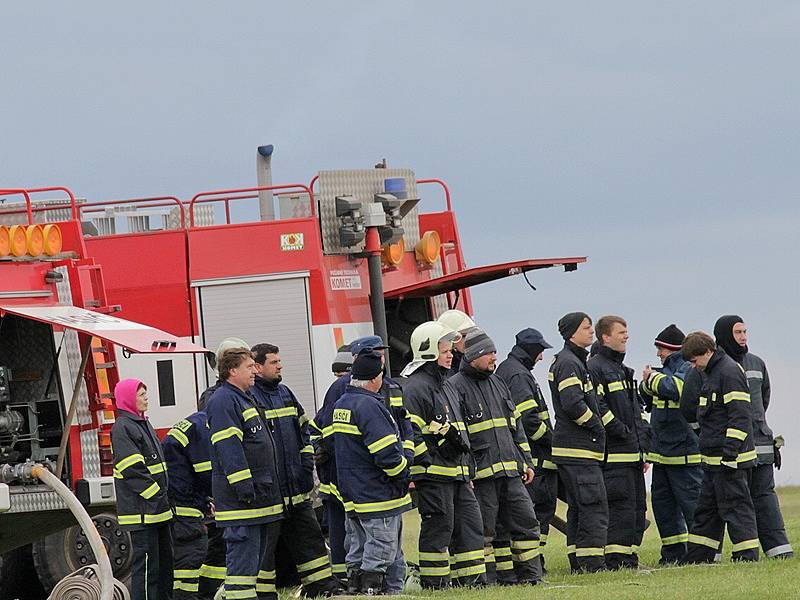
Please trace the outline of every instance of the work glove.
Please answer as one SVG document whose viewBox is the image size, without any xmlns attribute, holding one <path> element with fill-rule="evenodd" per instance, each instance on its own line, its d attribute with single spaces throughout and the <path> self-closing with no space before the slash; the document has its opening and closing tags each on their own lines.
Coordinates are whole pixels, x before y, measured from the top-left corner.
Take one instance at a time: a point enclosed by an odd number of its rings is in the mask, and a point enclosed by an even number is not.
<svg viewBox="0 0 800 600">
<path fill-rule="evenodd" d="M 784 445 L 784 439 L 782 435 L 779 435 L 775 437 L 773 444 L 774 448 L 774 464 L 776 469 L 780 470 L 782 463 L 782 459 L 780 450 Z"/>
</svg>

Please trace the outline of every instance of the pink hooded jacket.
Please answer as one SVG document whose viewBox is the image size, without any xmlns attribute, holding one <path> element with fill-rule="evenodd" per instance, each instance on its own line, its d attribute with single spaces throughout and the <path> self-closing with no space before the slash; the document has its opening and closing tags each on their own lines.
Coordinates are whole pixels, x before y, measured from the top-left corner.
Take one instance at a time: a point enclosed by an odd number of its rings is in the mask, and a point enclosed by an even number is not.
<svg viewBox="0 0 800 600">
<path fill-rule="evenodd" d="M 136 397 L 139 387 L 145 384 L 137 379 L 124 379 L 117 383 L 114 390 L 115 401 L 118 409 L 124 410 L 130 413 L 144 417 L 144 413 L 138 410 L 136 404 Z"/>
</svg>

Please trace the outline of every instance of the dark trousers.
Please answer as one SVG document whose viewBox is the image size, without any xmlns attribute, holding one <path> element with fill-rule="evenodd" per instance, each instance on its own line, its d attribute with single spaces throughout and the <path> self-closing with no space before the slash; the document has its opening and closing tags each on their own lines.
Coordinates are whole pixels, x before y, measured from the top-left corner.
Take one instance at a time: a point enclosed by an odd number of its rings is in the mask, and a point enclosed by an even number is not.
<svg viewBox="0 0 800 600">
<path fill-rule="evenodd" d="M 604 552 L 607 540 L 607 533 L 609 516 L 607 498 L 602 469 L 599 462 L 588 461 L 582 464 L 559 464 L 558 471 L 565 488 L 568 506 L 567 519 L 567 548 L 572 570 L 576 572 L 594 572 L 605 568 Z"/>
<path fill-rule="evenodd" d="M 323 500 L 328 531 L 328 543 L 330 551 L 331 564 L 333 573 L 341 580 L 346 580 L 347 574 L 345 540 L 345 523 L 346 515 L 342 505 L 336 498 L 327 498 Z"/>
<path fill-rule="evenodd" d="M 749 488 L 755 510 L 758 534 L 761 546 L 767 557 L 775 557 L 794 552 L 788 540 L 778 498 L 774 488 L 774 470 L 772 464 L 762 464 L 751 469 Z"/>
<path fill-rule="evenodd" d="M 533 582 L 539 581 L 542 576 L 539 541 L 539 526 L 531 499 L 520 477 L 500 477 L 474 481 L 474 492 L 479 504 L 483 523 L 484 551 L 486 556 L 494 556 L 495 581 L 506 584 Z M 491 561 L 487 559 L 487 581 L 493 582 L 492 565 Z"/>
<path fill-rule="evenodd" d="M 533 502 L 535 512 L 540 528 L 540 546 L 542 549 L 546 545 L 550 527 L 550 522 L 555 514 L 558 495 L 558 472 L 555 470 L 543 468 L 537 468 L 533 483 L 526 487 Z"/>
<path fill-rule="evenodd" d="M 749 469 L 732 469 L 725 467 L 714 470 L 705 470 L 701 493 L 688 538 L 688 545 L 685 563 L 712 563 L 721 546 L 726 524 L 732 544 L 732 559 L 738 560 L 758 561 L 759 545 L 755 513 L 748 486 Z"/>
<path fill-rule="evenodd" d="M 654 516 L 661 540 L 661 563 L 680 562 L 685 557 L 688 538 L 688 532 L 691 528 L 703 481 L 703 470 L 701 465 L 671 465 L 653 464 L 651 491 L 651 499 Z"/>
<path fill-rule="evenodd" d="M 617 569 L 624 567 L 635 568 L 639 565 L 637 553 L 645 531 L 646 496 L 643 466 L 639 463 L 628 466 L 605 467 L 603 473 L 607 496 L 609 517 L 605 554 L 606 568 Z"/>
<path fill-rule="evenodd" d="M 207 531 L 205 526 L 200 518 L 176 517 L 172 522 L 172 533 L 174 548 L 174 600 L 193 600 L 199 596 L 199 579 L 201 568 L 204 562 L 208 545 Z"/>
<path fill-rule="evenodd" d="M 226 545 L 223 535 L 223 528 L 217 527 L 215 523 L 211 522 L 206 524 L 208 542 L 206 555 L 200 569 L 199 590 L 197 597 L 201 600 L 211 600 L 224 582 L 226 573 Z"/>
<path fill-rule="evenodd" d="M 267 545 L 260 568 L 257 587 L 259 599 L 277 599 L 276 578 L 276 550 L 279 536 L 284 540 L 286 549 L 297 569 L 303 589 L 303 593 L 310 598 L 332 592 L 340 588 L 339 584 L 333 577 L 328 553 L 320 526 L 310 502 L 306 501 L 286 508 L 284 519 L 278 522 L 275 536 L 268 536 Z"/>
<path fill-rule="evenodd" d="M 131 531 L 132 557 L 131 600 L 171 600 L 173 592 L 173 552 L 170 522 L 154 526 L 150 526 L 143 529 Z"/>
<path fill-rule="evenodd" d="M 245 526 L 226 526 L 222 528 L 227 550 L 226 557 L 225 593 L 227 598 L 252 598 L 256 596 L 256 581 L 259 574 L 259 568 L 267 547 L 268 539 L 276 542 L 279 534 L 279 522 Z"/>
<path fill-rule="evenodd" d="M 423 588 L 438 589 L 447 587 L 451 580 L 460 585 L 472 585 L 485 583 L 484 544 L 480 507 L 468 481 L 439 482 L 422 480 L 415 483 L 416 495 L 421 521 L 419 545 L 420 582 Z"/>
</svg>

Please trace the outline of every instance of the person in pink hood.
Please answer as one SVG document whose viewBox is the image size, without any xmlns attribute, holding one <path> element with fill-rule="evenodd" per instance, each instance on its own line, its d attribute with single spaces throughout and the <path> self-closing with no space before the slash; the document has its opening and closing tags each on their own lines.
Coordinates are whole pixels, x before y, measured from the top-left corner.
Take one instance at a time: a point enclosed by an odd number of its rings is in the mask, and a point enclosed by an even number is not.
<svg viewBox="0 0 800 600">
<path fill-rule="evenodd" d="M 144 415 L 148 405 L 147 389 L 144 383 L 135 379 L 125 379 L 116 384 L 114 393 L 117 409 L 117 418 L 111 432 L 114 461 L 114 478 L 119 525 L 122 529 L 130 531 L 133 563 L 132 567 L 131 596 L 132 600 L 168 600 L 172 598 L 173 580 L 173 556 L 170 523 L 174 515 L 167 496 L 168 478 L 160 442 L 152 426 Z"/>
</svg>

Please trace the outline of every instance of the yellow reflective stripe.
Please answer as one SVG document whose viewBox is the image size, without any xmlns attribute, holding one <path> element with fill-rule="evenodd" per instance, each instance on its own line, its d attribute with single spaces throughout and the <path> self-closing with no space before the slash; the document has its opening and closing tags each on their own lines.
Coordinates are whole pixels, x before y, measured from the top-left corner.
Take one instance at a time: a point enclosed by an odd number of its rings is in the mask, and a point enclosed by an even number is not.
<svg viewBox="0 0 800 600">
<path fill-rule="evenodd" d="M 741 463 L 756 460 L 757 454 L 755 450 L 751 450 L 743 453 L 739 453 L 736 458 L 736 463 Z M 722 457 L 716 456 L 702 455 L 702 462 L 706 464 L 714 466 L 723 464 Z"/>
<path fill-rule="evenodd" d="M 171 428 L 167 434 L 169 436 L 175 439 L 184 447 L 188 446 L 189 440 L 187 436 L 181 431 L 175 428 Z"/>
<path fill-rule="evenodd" d="M 173 569 L 173 576 L 177 578 L 191 578 L 198 577 L 200 573 L 200 569 Z"/>
<path fill-rule="evenodd" d="M 517 553 L 514 554 L 514 560 L 518 562 L 523 561 L 527 561 L 533 559 L 541 554 L 541 550 L 537 546 L 537 548 Z"/>
<path fill-rule="evenodd" d="M 549 371 L 547 377 L 548 381 L 554 381 L 555 379 L 554 373 L 551 371 Z"/>
<path fill-rule="evenodd" d="M 164 462 L 160 462 L 152 465 L 147 466 L 148 471 L 152 474 L 157 474 L 162 473 L 166 470 L 167 466 Z"/>
<path fill-rule="evenodd" d="M 225 596 L 226 600 L 244 600 L 257 597 L 257 593 L 255 588 L 251 589 L 243 590 L 225 590 Z"/>
<path fill-rule="evenodd" d="M 190 507 L 176 506 L 175 509 L 175 513 L 177 516 L 202 518 L 204 516 L 203 512 L 195 508 Z"/>
<path fill-rule="evenodd" d="M 304 414 L 303 415 L 299 415 L 299 422 L 301 426 L 304 425 L 309 422 L 309 418 Z"/>
<path fill-rule="evenodd" d="M 663 545 L 668 545 L 680 543 L 684 543 L 688 542 L 688 533 L 684 533 L 660 538 Z"/>
<path fill-rule="evenodd" d="M 387 469 L 383 469 L 386 474 L 391 477 L 395 476 L 399 474 L 408 466 L 408 462 L 405 456 L 402 456 L 399 464 L 394 467 Z"/>
<path fill-rule="evenodd" d="M 259 593 L 271 593 L 277 591 L 276 584 L 272 583 L 256 583 L 256 591 Z"/>
<path fill-rule="evenodd" d="M 155 482 L 149 486 L 139 494 L 145 499 L 150 499 L 161 490 L 159 483 Z"/>
<path fill-rule="evenodd" d="M 646 461 L 648 462 L 667 465 L 676 465 L 697 464 L 701 463 L 701 454 L 696 454 L 680 456 L 664 456 L 660 454 L 651 452 L 646 454 Z"/>
<path fill-rule="evenodd" d="M 426 422 L 419 416 L 415 414 L 409 412 L 408 417 L 411 423 L 415 425 L 421 429 L 426 429 Z"/>
<path fill-rule="evenodd" d="M 399 441 L 395 434 L 390 434 L 368 445 L 367 447 L 370 453 L 374 454 L 398 441 Z"/>
<path fill-rule="evenodd" d="M 414 456 L 417 457 L 423 454 L 428 451 L 425 441 L 422 441 L 422 442 L 414 447 Z"/>
<path fill-rule="evenodd" d="M 447 576 L 451 574 L 451 570 L 449 565 L 445 566 L 427 566 L 419 565 L 419 571 L 421 576 L 437 577 L 438 576 Z"/>
<path fill-rule="evenodd" d="M 751 539 L 736 543 L 732 544 L 732 552 L 737 552 L 750 549 L 759 549 L 759 539 Z"/>
<path fill-rule="evenodd" d="M 217 510 L 215 513 L 215 519 L 218 521 L 228 521 L 242 519 L 250 519 L 281 514 L 283 511 L 283 504 L 258 508 L 235 510 L 229 510 L 223 511 Z"/>
<path fill-rule="evenodd" d="M 544 421 L 550 419 L 549 411 L 545 410 L 538 413 L 537 414 L 540 420 Z"/>
<path fill-rule="evenodd" d="M 605 554 L 613 553 L 620 554 L 633 554 L 635 550 L 633 546 L 627 546 L 615 544 L 610 544 L 605 546 L 604 551 Z"/>
<path fill-rule="evenodd" d="M 678 393 L 678 397 L 682 396 L 682 392 L 684 387 L 684 382 L 681 378 L 677 376 L 673 376 L 673 379 Z"/>
<path fill-rule="evenodd" d="M 688 536 L 688 543 L 692 543 L 698 545 L 702 545 L 716 550 L 720 545 L 720 541 L 715 540 L 711 538 L 703 536 L 689 533 Z"/>
<path fill-rule="evenodd" d="M 737 439 L 743 441 L 747 438 L 747 432 L 734 428 L 728 428 L 726 431 L 726 437 Z"/>
<path fill-rule="evenodd" d="M 284 497 L 284 503 L 287 504 L 296 505 L 308 500 L 309 494 L 305 493 L 301 493 L 291 497 Z M 321 491 L 321 485 L 320 488 Z"/>
<path fill-rule="evenodd" d="M 200 577 L 204 577 L 212 579 L 224 579 L 226 574 L 227 570 L 225 566 L 214 566 L 203 564 L 200 569 Z"/>
<path fill-rule="evenodd" d="M 141 453 L 137 453 L 121 459 L 116 465 L 115 469 L 121 474 L 124 470 L 133 465 L 140 462 L 143 463 L 146 461 Z"/>
<path fill-rule="evenodd" d="M 460 562 L 470 560 L 478 560 L 483 559 L 484 555 L 484 550 L 474 550 L 476 551 L 471 551 L 453 554 L 452 557 L 456 562 Z"/>
<path fill-rule="evenodd" d="M 227 575 L 225 581 L 226 584 L 235 585 L 255 585 L 257 580 L 257 576 L 231 575 Z M 228 592 L 226 589 L 226 596 Z"/>
<path fill-rule="evenodd" d="M 732 401 L 737 400 L 748 402 L 750 402 L 750 396 L 749 392 L 741 391 L 733 391 L 726 393 L 723 397 L 723 403 L 726 404 Z"/>
<path fill-rule="evenodd" d="M 553 462 L 549 460 L 545 459 L 544 458 L 541 462 L 541 467 L 545 469 L 552 470 L 557 470 L 557 465 Z"/>
<path fill-rule="evenodd" d="M 191 583 L 187 582 L 183 582 L 176 579 L 173 583 L 173 590 L 179 590 L 189 592 L 199 592 L 199 585 L 197 582 Z M 177 575 L 174 576 L 177 577 Z"/>
<path fill-rule="evenodd" d="M 598 384 L 598 385 L 596 388 L 596 393 L 599 395 L 604 396 L 605 394 L 605 390 L 603 385 L 602 384 Z"/>
<path fill-rule="evenodd" d="M 536 441 L 544 436 L 548 429 L 545 423 L 542 422 L 535 433 L 531 437 L 531 441 Z"/>
<path fill-rule="evenodd" d="M 333 425 L 329 425 L 322 429 L 322 438 L 324 439 L 330 436 L 334 433 Z"/>
<path fill-rule="evenodd" d="M 539 540 L 512 540 L 511 545 L 511 549 L 521 550 L 535 548 L 539 548 Z"/>
<path fill-rule="evenodd" d="M 494 418 L 467 425 L 467 430 L 470 434 L 496 428 L 508 427 L 508 420 L 501 418 Z"/>
<path fill-rule="evenodd" d="M 299 572 L 303 572 L 312 570 L 329 564 L 329 559 L 326 553 L 326 555 L 301 564 L 298 564 L 296 568 Z"/>
<path fill-rule="evenodd" d="M 565 389 L 574 385 L 582 387 L 582 381 L 578 378 L 574 376 L 562 380 L 559 384 L 557 388 L 560 393 Z"/>
<path fill-rule="evenodd" d="M 593 415 L 591 409 L 587 408 L 586 410 L 581 416 L 574 420 L 575 424 L 581 425 L 589 420 L 590 420 Z"/>
<path fill-rule="evenodd" d="M 362 434 L 356 425 L 348 424 L 339 422 L 335 422 L 332 426 L 334 433 L 341 433 L 355 435 L 362 435 Z"/>
<path fill-rule="evenodd" d="M 267 571 L 265 570 L 259 570 L 258 572 L 258 576 L 259 578 L 268 579 L 275 579 L 276 577 L 276 570 Z"/>
<path fill-rule="evenodd" d="M 642 453 L 609 453 L 606 462 L 609 463 L 616 463 L 637 462 L 642 460 Z"/>
<path fill-rule="evenodd" d="M 328 568 L 322 569 L 315 573 L 305 576 L 301 576 L 301 583 L 305 585 L 328 578 L 333 576 L 332 570 L 329 566 Z"/>
<path fill-rule="evenodd" d="M 390 510 L 403 507 L 411 504 L 411 498 L 409 494 L 405 494 L 403 497 L 391 500 L 385 501 L 366 503 L 356 503 L 354 502 L 348 503 L 348 507 L 350 507 L 357 512 L 362 513 L 377 512 L 386 510 Z"/>
<path fill-rule="evenodd" d="M 607 384 L 607 391 L 612 392 L 621 391 L 625 389 L 626 385 L 623 381 L 616 381 Z"/>
<path fill-rule="evenodd" d="M 585 383 L 584 382 L 583 388 L 584 392 L 588 392 L 594 389 L 594 386 L 592 382 L 590 381 Z"/>
<path fill-rule="evenodd" d="M 265 414 L 268 419 L 272 419 L 286 417 L 290 417 L 297 416 L 298 412 L 296 407 L 283 407 L 276 409 L 270 409 L 265 411 Z"/>
<path fill-rule="evenodd" d="M 517 405 L 517 409 L 521 414 L 538 407 L 536 400 L 533 398 L 522 401 Z"/>
<path fill-rule="evenodd" d="M 430 561 L 435 562 L 442 561 L 447 562 L 450 558 L 449 552 L 422 552 L 422 551 L 418 553 L 418 557 L 420 561 Z M 483 558 L 483 553 L 484 552 L 480 551 L 480 558 Z"/>
<path fill-rule="evenodd" d="M 615 417 L 613 413 L 609 410 L 602 417 L 602 422 L 604 426 L 611 422 Z"/>
<path fill-rule="evenodd" d="M 474 479 L 481 479 L 489 477 L 497 473 L 502 473 L 507 471 L 516 472 L 521 472 L 518 462 L 512 461 L 504 461 L 495 463 L 489 467 L 477 471 Z"/>
<path fill-rule="evenodd" d="M 552 455 L 565 458 L 581 458 L 602 461 L 605 457 L 604 453 L 581 449 L 554 447 L 552 449 Z"/>
<path fill-rule="evenodd" d="M 567 545 L 566 549 L 568 554 L 575 554 L 576 548 L 577 547 L 573 544 L 571 545 Z"/>
<path fill-rule="evenodd" d="M 144 515 L 144 524 L 153 524 L 163 522 L 172 519 L 173 515 L 172 510 L 168 510 L 161 513 L 155 514 L 148 514 Z"/>
<path fill-rule="evenodd" d="M 461 466 L 449 467 L 435 464 L 427 467 L 416 465 L 411 467 L 411 475 L 418 475 L 425 474 L 451 477 L 455 477 L 460 475 L 469 476 L 469 466 Z"/>
<path fill-rule="evenodd" d="M 142 520 L 141 515 L 118 515 L 118 523 L 121 525 L 126 525 L 141 524 Z"/>
<path fill-rule="evenodd" d="M 312 445 L 308 444 L 301 449 L 301 453 L 307 453 L 312 454 L 314 453 L 314 449 Z"/>
<path fill-rule="evenodd" d="M 401 396 L 391 396 L 390 399 L 390 406 L 395 407 L 402 407 L 403 405 L 403 397 Z"/>
<path fill-rule="evenodd" d="M 205 462 L 195 463 L 192 466 L 194 471 L 199 473 L 204 472 L 210 471 L 212 469 L 212 465 L 211 461 L 203 461 Z"/>
<path fill-rule="evenodd" d="M 255 407 L 251 407 L 246 409 L 245 409 L 242 414 L 244 421 L 246 421 L 253 418 L 258 416 L 258 411 Z"/>
<path fill-rule="evenodd" d="M 241 481 L 252 478 L 252 474 L 249 468 L 248 468 L 232 473 L 226 476 L 226 477 L 230 484 L 234 484 Z"/>
<path fill-rule="evenodd" d="M 604 556 L 604 548 L 591 547 L 583 548 L 576 548 L 575 553 L 577 557 L 581 557 Z"/>
<path fill-rule="evenodd" d="M 458 569 L 452 569 L 451 573 L 451 577 L 458 578 L 477 575 L 482 574 L 486 572 L 486 567 L 483 563 L 478 565 L 470 566 Z"/>
<path fill-rule="evenodd" d="M 332 572 L 338 574 L 346 574 L 347 572 L 347 568 L 346 564 L 333 564 L 332 567 Z"/>
<path fill-rule="evenodd" d="M 511 557 L 511 548 L 507 546 L 494 546 L 494 553 L 496 557 Z"/>
<path fill-rule="evenodd" d="M 219 442 L 231 437 L 236 436 L 240 441 L 243 440 L 243 433 L 241 429 L 235 426 L 232 426 L 220 431 L 215 433 L 211 436 L 211 440 L 212 444 Z"/>
</svg>

